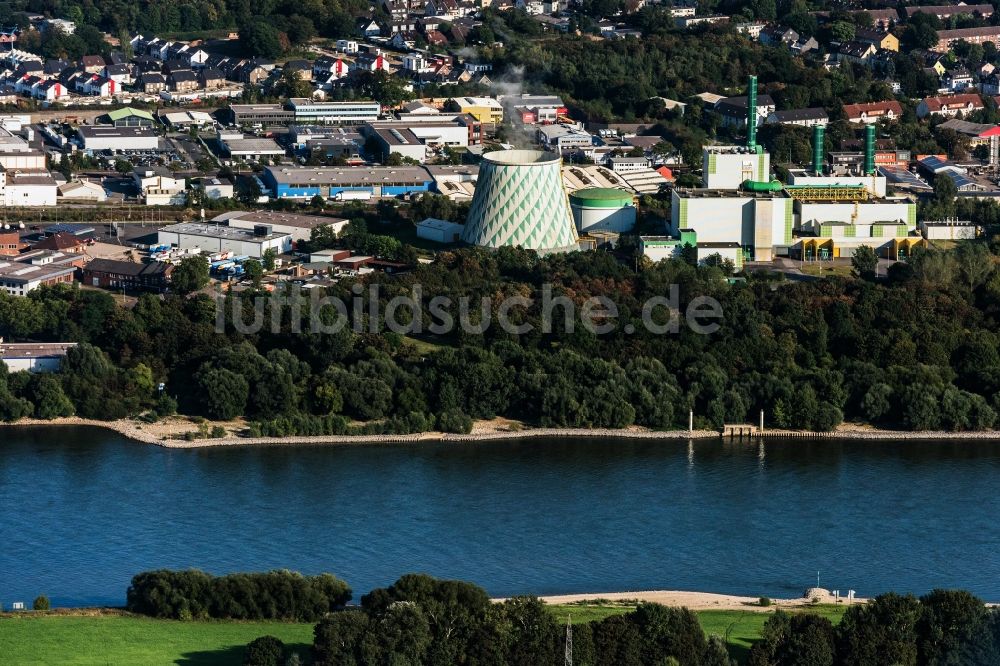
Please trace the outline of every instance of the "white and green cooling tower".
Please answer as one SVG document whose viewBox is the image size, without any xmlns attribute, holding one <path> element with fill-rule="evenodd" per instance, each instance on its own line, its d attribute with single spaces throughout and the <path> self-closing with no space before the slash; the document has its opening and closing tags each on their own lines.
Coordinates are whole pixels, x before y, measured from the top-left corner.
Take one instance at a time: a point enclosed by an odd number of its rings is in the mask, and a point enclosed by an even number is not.
<svg viewBox="0 0 1000 666">
<path fill-rule="evenodd" d="M 561 174 L 561 158 L 553 153 L 529 150 L 507 150 L 487 153 L 483 157 L 469 214 L 462 235 L 462 240 L 468 243 L 486 247 L 517 246 L 542 252 L 564 252 L 578 249 L 578 238 Z"/>
</svg>

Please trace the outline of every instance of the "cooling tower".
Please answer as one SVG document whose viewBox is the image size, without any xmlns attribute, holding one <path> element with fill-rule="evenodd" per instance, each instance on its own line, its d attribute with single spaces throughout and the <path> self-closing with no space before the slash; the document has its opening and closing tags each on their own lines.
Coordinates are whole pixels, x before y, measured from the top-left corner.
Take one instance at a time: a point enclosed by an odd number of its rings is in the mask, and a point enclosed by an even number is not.
<svg viewBox="0 0 1000 666">
<path fill-rule="evenodd" d="M 517 246 L 542 252 L 564 252 L 578 249 L 578 239 L 562 179 L 560 157 L 553 153 L 529 150 L 508 150 L 486 153 L 483 157 L 469 214 L 462 235 L 462 240 L 468 243 L 486 247 Z"/>
</svg>

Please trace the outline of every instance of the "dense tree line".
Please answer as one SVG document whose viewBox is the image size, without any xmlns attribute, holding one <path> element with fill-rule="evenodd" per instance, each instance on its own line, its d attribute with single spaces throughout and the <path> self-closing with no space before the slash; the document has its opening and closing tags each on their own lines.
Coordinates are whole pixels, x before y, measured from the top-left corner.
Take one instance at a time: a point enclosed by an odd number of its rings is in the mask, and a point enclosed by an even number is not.
<svg viewBox="0 0 1000 666">
<path fill-rule="evenodd" d="M 849 607 L 838 627 L 819 615 L 777 613 L 765 624 L 761 638 L 752 648 L 747 662 L 749 666 L 789 666 L 802 664 L 838 666 L 881 666 L 887 664 L 914 666 L 953 664 L 975 664 L 984 666 L 1000 663 L 1000 611 L 986 608 L 983 601 L 964 591 L 936 590 L 918 599 L 911 595 L 884 594 L 867 603 Z"/>
<path fill-rule="evenodd" d="M 359 608 L 336 613 L 317 624 L 313 648 L 313 664 L 333 666 L 374 666 L 378 664 L 476 664 L 480 666 L 527 666 L 562 663 L 565 632 L 541 601 L 533 597 L 515 597 L 500 603 L 492 603 L 484 590 L 470 583 L 434 579 L 425 575 L 404 575 L 389 588 L 378 589 L 363 597 Z M 673 663 L 726 666 L 731 662 L 720 639 L 707 639 L 693 611 L 641 603 L 634 612 L 574 627 L 574 663 L 594 666 L 665 664 Z"/>
<path fill-rule="evenodd" d="M 544 426 L 684 428 L 691 409 L 700 428 L 755 419 L 763 409 L 767 426 L 830 430 L 844 419 L 909 430 L 993 428 L 1000 405 L 1000 274 L 989 242 L 964 243 L 954 252 L 920 251 L 876 282 L 872 274 L 794 284 L 766 274 L 751 274 L 744 282 L 728 283 L 724 266 L 694 266 L 682 260 L 634 264 L 600 251 L 543 257 L 519 249 L 451 251 L 402 275 L 373 274 L 345 279 L 318 293 L 248 291 L 239 295 L 141 296 L 134 308 L 120 308 L 109 294 L 64 286 L 41 289 L 21 299 L 0 294 L 0 335 L 10 340 L 77 341 L 57 379 L 12 372 L 0 378 L 0 417 L 78 415 L 104 419 L 141 414 L 196 413 L 216 420 L 247 416 L 254 434 L 411 432 L 422 429 L 467 430 L 473 420 L 502 416 Z M 699 335 L 680 319 L 675 333 L 647 331 L 642 307 L 657 296 L 683 313 L 694 298 L 716 298 L 723 312 L 718 331 Z M 588 298 L 606 296 L 618 309 L 609 331 L 597 333 L 579 321 Z M 516 334 L 495 323 L 501 301 L 514 295 L 528 300 L 508 310 L 510 323 L 529 328 Z M 415 297 L 421 307 L 397 306 L 395 319 L 408 329 L 390 331 L 383 316 L 392 300 Z M 653 324 L 668 324 L 671 315 L 665 306 L 649 313 Z M 558 301 L 547 328 L 542 314 L 547 301 Z M 451 301 L 435 312 L 429 304 L 437 296 Z M 344 303 L 340 311 L 322 296 Z M 448 317 L 454 326 L 435 329 Z M 258 317 L 261 329 L 247 329 Z"/>
<path fill-rule="evenodd" d="M 273 571 L 265 573 L 242 573 L 216 577 L 197 570 L 180 571 L 156 570 L 135 575 L 127 592 L 127 609 L 132 612 L 159 618 L 188 619 L 280 620 L 306 622 L 316 621 L 333 611 L 343 608 L 353 595 L 346 583 L 329 574 L 306 576 L 288 571 Z"/>
</svg>

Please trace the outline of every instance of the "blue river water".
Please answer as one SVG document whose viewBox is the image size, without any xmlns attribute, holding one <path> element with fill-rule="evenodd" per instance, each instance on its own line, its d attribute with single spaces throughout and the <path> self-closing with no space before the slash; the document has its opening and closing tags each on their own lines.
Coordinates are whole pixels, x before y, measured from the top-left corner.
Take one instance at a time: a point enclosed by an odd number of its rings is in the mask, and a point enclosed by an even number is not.
<svg viewBox="0 0 1000 666">
<path fill-rule="evenodd" d="M 1000 601 L 1000 442 L 967 441 L 900 442 L 802 440 L 744 443 L 579 439 L 383 447 L 269 447 L 172 450 L 137 444 L 102 430 L 86 428 L 0 429 L 0 605 L 48 594 L 56 605 L 122 605 L 131 575 L 152 568 L 198 568 L 214 573 L 287 568 L 308 573 L 331 572 L 350 582 L 356 597 L 409 571 L 474 581 L 496 595 L 676 589 L 794 597 L 815 584 L 867 596 L 890 590 L 923 593 L 935 587 L 964 587 L 990 601 Z"/>
</svg>

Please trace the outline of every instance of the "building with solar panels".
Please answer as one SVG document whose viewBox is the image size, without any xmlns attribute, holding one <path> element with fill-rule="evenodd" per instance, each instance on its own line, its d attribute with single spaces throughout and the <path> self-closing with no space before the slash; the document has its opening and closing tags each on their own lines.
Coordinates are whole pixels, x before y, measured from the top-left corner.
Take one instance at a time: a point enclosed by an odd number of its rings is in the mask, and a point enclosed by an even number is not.
<svg viewBox="0 0 1000 666">
<path fill-rule="evenodd" d="M 918 162 L 918 169 L 934 178 L 945 177 L 952 180 L 958 192 L 972 192 L 983 191 L 988 188 L 968 177 L 966 169 L 950 161 L 934 155 L 922 157 Z"/>
</svg>

